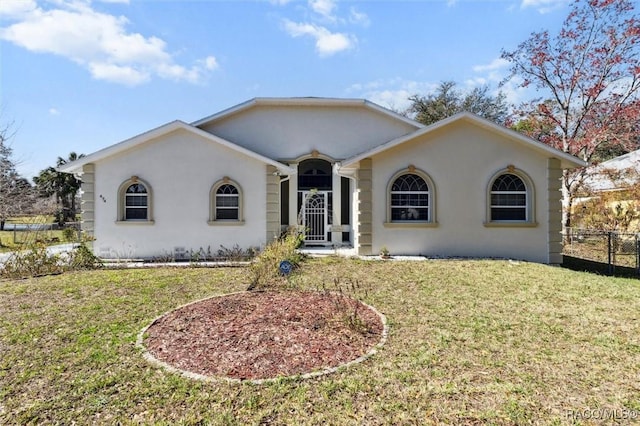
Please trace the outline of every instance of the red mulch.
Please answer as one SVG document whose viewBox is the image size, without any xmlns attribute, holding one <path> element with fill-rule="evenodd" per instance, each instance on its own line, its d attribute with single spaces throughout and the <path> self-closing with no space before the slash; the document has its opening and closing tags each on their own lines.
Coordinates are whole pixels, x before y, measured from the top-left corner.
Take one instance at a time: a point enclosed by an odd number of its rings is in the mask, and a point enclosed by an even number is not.
<svg viewBox="0 0 640 426">
<path fill-rule="evenodd" d="M 183 370 L 208 376 L 227 377 L 239 379 L 261 379 L 301 374 L 339 365 L 355 359 L 367 352 L 380 341 L 383 328 L 380 317 L 373 311 L 361 303 L 342 295 L 325 292 L 267 292 L 241 293 L 212 298 L 183 307 L 159 319 L 148 328 L 144 343 L 148 351 L 157 359 Z M 348 316 L 358 317 L 358 327 L 349 326 Z"/>
</svg>

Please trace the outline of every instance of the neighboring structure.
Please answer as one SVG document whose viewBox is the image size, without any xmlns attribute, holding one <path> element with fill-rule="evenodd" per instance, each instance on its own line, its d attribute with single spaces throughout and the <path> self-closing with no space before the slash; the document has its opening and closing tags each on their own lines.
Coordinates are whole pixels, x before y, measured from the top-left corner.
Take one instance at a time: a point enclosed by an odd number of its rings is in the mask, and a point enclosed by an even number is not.
<svg viewBox="0 0 640 426">
<path fill-rule="evenodd" d="M 588 188 L 590 192 L 617 191 L 624 191 L 628 189 L 628 186 L 634 184 L 636 180 L 631 180 L 631 177 L 622 175 L 617 179 L 611 179 L 611 172 L 618 173 L 628 169 L 634 170 L 640 175 L 640 150 L 636 150 L 600 163 L 587 169 L 584 185 Z"/>
<path fill-rule="evenodd" d="M 95 237 L 94 250 L 99 256 L 147 258 L 208 248 L 261 246 L 276 237 L 287 227 L 301 225 L 306 229 L 306 245 L 353 246 L 360 255 L 376 254 L 385 246 L 392 255 L 461 256 L 515 258 L 551 264 L 561 263 L 561 226 L 560 181 L 562 169 L 583 166 L 583 161 L 469 113 L 462 113 L 427 127 L 365 100 L 309 98 L 257 98 L 191 124 L 175 121 L 67 164 L 60 170 L 82 176 L 83 231 Z"/>
<path fill-rule="evenodd" d="M 640 228 L 639 218 L 640 212 L 640 150 L 637 150 L 586 168 L 584 177 L 573 204 L 573 227 L 623 232 L 637 232 Z"/>
</svg>

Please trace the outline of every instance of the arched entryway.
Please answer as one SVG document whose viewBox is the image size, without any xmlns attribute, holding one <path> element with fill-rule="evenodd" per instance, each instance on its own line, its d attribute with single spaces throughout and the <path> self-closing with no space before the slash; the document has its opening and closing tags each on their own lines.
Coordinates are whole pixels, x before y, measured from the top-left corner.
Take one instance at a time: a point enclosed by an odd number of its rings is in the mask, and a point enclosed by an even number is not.
<svg viewBox="0 0 640 426">
<path fill-rule="evenodd" d="M 331 229 L 333 213 L 333 187 L 332 164 L 325 159 L 312 158 L 300 162 L 298 166 L 298 194 L 297 201 L 298 221 L 305 229 L 305 244 L 325 244 L 331 241 Z"/>
</svg>

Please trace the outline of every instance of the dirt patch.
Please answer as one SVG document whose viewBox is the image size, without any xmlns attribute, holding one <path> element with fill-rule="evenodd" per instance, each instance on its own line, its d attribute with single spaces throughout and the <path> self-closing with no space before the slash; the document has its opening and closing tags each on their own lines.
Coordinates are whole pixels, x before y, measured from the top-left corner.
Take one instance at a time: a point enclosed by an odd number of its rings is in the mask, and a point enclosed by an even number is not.
<svg viewBox="0 0 640 426">
<path fill-rule="evenodd" d="M 180 370 L 207 376 L 255 380 L 303 374 L 338 366 L 359 358 L 380 343 L 384 331 L 383 317 L 370 307 L 343 295 L 325 292 L 268 292 L 239 293 L 203 300 L 177 309 L 157 319 L 145 331 L 144 345 L 149 354 L 158 360 Z"/>
</svg>

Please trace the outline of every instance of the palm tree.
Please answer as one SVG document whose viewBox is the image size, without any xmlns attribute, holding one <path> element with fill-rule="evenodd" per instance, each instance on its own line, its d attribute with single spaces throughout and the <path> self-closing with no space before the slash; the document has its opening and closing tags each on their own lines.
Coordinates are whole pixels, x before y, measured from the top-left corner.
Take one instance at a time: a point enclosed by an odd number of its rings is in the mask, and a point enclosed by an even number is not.
<svg viewBox="0 0 640 426">
<path fill-rule="evenodd" d="M 58 213 L 58 220 L 61 224 L 67 221 L 75 221 L 76 212 L 76 195 L 81 186 L 81 181 L 71 174 L 59 172 L 56 168 L 51 167 L 42 170 L 38 176 L 33 179 L 41 196 L 48 197 L 55 195 L 57 204 L 62 206 Z M 66 159 L 58 157 L 55 167 L 59 167 L 84 157 L 84 153 L 79 155 L 72 151 Z"/>
</svg>

